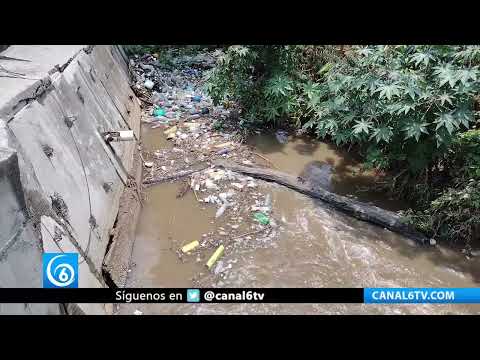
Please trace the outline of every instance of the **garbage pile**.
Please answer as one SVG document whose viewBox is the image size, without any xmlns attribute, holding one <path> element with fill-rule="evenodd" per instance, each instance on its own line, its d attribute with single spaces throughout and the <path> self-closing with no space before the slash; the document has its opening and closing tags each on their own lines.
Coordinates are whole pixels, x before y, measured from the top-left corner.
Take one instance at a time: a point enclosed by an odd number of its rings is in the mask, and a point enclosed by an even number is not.
<svg viewBox="0 0 480 360">
<path fill-rule="evenodd" d="M 151 106 L 148 117 L 144 122 L 161 124 L 186 116 L 190 119 L 197 119 L 213 111 L 213 116 L 228 116 L 228 112 L 221 107 L 212 108 L 210 99 L 204 95 L 200 89 L 203 81 L 203 69 L 211 67 L 215 64 L 215 59 L 212 55 L 202 54 L 192 57 L 185 56 L 175 60 L 178 66 L 168 70 L 154 55 L 146 54 L 142 56 L 137 55 L 129 61 L 129 68 L 133 83 L 132 87 L 138 97 L 145 103 Z"/>
<path fill-rule="evenodd" d="M 177 252 L 180 258 L 188 257 L 205 262 L 206 267 L 216 275 L 223 276 L 232 266 L 232 262 L 226 267 L 221 257 L 232 252 L 236 249 L 262 246 L 273 238 L 277 227 L 269 194 L 265 195 L 258 182 L 252 178 L 226 170 L 216 168 L 212 162 L 216 159 L 224 159 L 244 165 L 254 165 L 260 158 L 248 146 L 235 140 L 232 134 L 219 131 L 214 126 L 215 121 L 219 119 L 223 120 L 230 116 L 230 111 L 220 106 L 213 106 L 212 101 L 201 89 L 203 70 L 214 66 L 214 56 L 207 54 L 201 54 L 194 57 L 181 57 L 176 62 L 179 66 L 170 71 L 161 66 L 155 56 L 147 54 L 130 59 L 130 69 L 134 79 L 133 87 L 145 103 L 143 123 L 152 128 L 162 128 L 159 136 L 163 136 L 172 144 L 171 148 L 156 149 L 150 152 L 143 150 L 143 157 L 150 160 L 145 162 L 144 183 L 160 178 L 167 178 L 188 170 L 194 169 L 201 164 L 207 169 L 190 174 L 188 189 L 192 191 L 197 201 L 208 207 L 215 207 L 215 230 L 181 247 Z M 182 191 L 180 197 L 186 192 Z"/>
</svg>

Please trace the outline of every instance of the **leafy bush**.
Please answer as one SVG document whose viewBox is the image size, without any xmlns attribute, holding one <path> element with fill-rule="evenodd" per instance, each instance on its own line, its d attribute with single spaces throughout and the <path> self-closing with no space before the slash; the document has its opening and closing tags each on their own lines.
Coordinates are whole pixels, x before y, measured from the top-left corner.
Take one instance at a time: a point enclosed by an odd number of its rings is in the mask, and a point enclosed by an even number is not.
<svg viewBox="0 0 480 360">
<path fill-rule="evenodd" d="M 445 169 L 450 178 L 448 185 L 437 198 L 425 205 L 423 210 L 411 211 L 407 212 L 408 219 L 420 229 L 431 236 L 443 240 L 458 242 L 464 241 L 469 243 L 480 238 L 480 130 L 471 130 L 456 137 L 445 162 Z"/>
<path fill-rule="evenodd" d="M 448 150 L 452 140 L 457 133 L 468 129 L 474 121 L 474 96 L 480 90 L 479 73 L 476 64 L 480 58 L 480 47 L 428 46 L 377 46 L 356 49 L 347 61 L 335 64 L 322 84 L 314 83 L 308 84 L 305 89 L 309 98 L 308 110 L 311 118 L 303 127 L 313 129 L 320 138 L 330 137 L 338 144 L 358 144 L 366 147 L 366 158 L 371 166 L 387 169 L 407 169 L 416 174 L 424 170 L 429 171 Z"/>
<path fill-rule="evenodd" d="M 302 92 L 304 83 L 310 77 L 314 78 L 325 63 L 327 59 L 337 57 L 334 47 L 294 46 L 230 46 L 219 59 L 219 65 L 209 74 L 206 89 L 215 104 L 222 103 L 227 104 L 234 103 L 239 105 L 242 112 L 242 116 L 238 125 L 242 127 L 253 127 L 267 124 L 275 126 L 282 120 L 286 120 L 290 118 L 299 119 L 304 112 Z"/>
<path fill-rule="evenodd" d="M 319 138 L 330 138 L 338 145 L 358 145 L 363 148 L 369 165 L 385 169 L 409 169 L 414 175 L 425 169 L 430 170 L 445 153 L 456 133 L 469 129 L 474 121 L 474 96 L 480 89 L 478 64 L 480 60 L 480 46 L 388 46 L 354 47 L 344 59 L 334 47 L 318 46 L 230 46 L 220 60 L 220 65 L 210 74 L 206 89 L 216 103 L 224 101 L 238 103 L 244 112 L 239 126 L 268 124 L 277 125 L 280 121 L 294 120 L 296 125 L 315 132 Z"/>
</svg>

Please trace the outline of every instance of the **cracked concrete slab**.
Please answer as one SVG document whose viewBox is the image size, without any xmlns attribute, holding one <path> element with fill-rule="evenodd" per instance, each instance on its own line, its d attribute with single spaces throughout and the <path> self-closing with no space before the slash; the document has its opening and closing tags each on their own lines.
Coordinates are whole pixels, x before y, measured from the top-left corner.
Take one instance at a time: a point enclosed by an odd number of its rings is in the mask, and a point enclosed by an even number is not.
<svg viewBox="0 0 480 360">
<path fill-rule="evenodd" d="M 7 117 L 13 111 L 17 111 L 14 108 L 20 100 L 34 96 L 36 90 L 41 84 L 42 80 L 48 79 L 48 73 L 57 65 L 61 66 L 65 64 L 87 45 L 15 45 L 8 48 L 2 52 L 2 56 L 25 60 L 29 61 L 24 61 L 4 59 L 0 59 L 0 93 L 0 117 Z"/>
</svg>

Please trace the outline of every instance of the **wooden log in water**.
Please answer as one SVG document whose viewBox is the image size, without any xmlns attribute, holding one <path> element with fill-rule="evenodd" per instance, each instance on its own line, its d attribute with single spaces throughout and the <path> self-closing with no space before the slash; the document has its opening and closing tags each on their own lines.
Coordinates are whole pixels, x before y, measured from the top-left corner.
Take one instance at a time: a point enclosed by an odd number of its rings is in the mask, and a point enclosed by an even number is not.
<svg viewBox="0 0 480 360">
<path fill-rule="evenodd" d="M 430 245 L 430 240 L 405 222 L 400 215 L 394 212 L 382 209 L 378 207 L 357 201 L 344 196 L 338 195 L 320 188 L 314 188 L 300 178 L 275 170 L 267 168 L 244 166 L 221 160 L 214 161 L 216 166 L 239 173 L 267 181 L 277 183 L 314 198 L 324 201 L 336 209 L 344 213 L 360 220 L 381 226 L 388 229 L 393 232 L 403 235 L 412 239 L 423 245 Z"/>
</svg>

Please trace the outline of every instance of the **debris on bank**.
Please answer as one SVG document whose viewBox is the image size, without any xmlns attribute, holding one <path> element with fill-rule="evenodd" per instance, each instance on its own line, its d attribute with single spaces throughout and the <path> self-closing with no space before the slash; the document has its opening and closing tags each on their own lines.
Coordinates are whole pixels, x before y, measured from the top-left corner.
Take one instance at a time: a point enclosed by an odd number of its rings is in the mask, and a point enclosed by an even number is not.
<svg viewBox="0 0 480 360">
<path fill-rule="evenodd" d="M 177 239 L 182 245 L 177 252 L 179 258 L 202 262 L 214 275 L 223 276 L 232 266 L 232 262 L 226 265 L 222 258 L 227 255 L 231 255 L 239 248 L 251 248 L 265 245 L 274 238 L 276 227 L 270 196 L 262 192 L 260 184 L 254 178 L 215 167 L 213 162 L 218 159 L 224 159 L 247 166 L 257 165 L 268 165 L 268 159 L 259 158 L 249 147 L 241 142 L 234 134 L 220 131 L 215 127 L 215 123 L 224 121 L 232 116 L 231 112 L 221 106 L 214 106 L 210 98 L 202 91 L 203 79 L 203 70 L 215 65 L 215 54 L 202 54 L 178 61 L 178 66 L 172 70 L 164 68 L 153 54 L 132 57 L 129 66 L 133 81 L 132 87 L 144 104 L 142 123 L 152 128 L 161 130 L 158 136 L 164 136 L 170 143 L 171 147 L 150 151 L 142 150 L 144 160 L 144 184 L 154 183 L 154 179 L 175 179 L 175 175 L 191 171 L 186 188 L 180 188 L 177 198 L 182 197 L 186 191 L 192 191 L 197 201 L 202 204 L 202 208 L 213 207 L 217 210 L 211 223 L 215 224 L 215 231 L 202 235 L 201 239 Z M 279 134 L 283 139 L 287 135 Z"/>
</svg>

